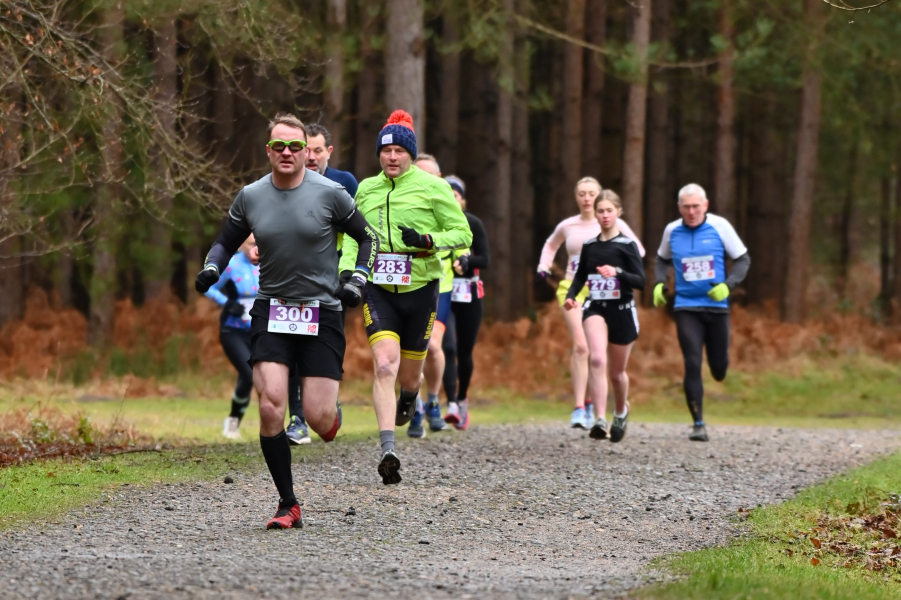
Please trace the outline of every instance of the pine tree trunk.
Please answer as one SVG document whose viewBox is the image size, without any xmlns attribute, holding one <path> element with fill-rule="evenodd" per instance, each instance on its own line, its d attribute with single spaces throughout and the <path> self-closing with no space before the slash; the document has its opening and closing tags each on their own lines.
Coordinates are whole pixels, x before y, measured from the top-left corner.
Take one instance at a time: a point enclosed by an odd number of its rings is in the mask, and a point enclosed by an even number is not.
<svg viewBox="0 0 901 600">
<path fill-rule="evenodd" d="M 381 125 L 388 116 L 376 116 L 375 111 L 378 100 L 379 57 L 372 40 L 378 35 L 379 13 L 375 7 L 366 7 L 361 10 L 362 15 L 361 52 L 362 69 L 357 76 L 357 109 L 354 139 L 354 172 L 359 180 L 374 174 L 378 171 L 378 165 L 374 151 L 375 147 L 375 139 Z"/>
<path fill-rule="evenodd" d="M 650 76 L 655 84 L 654 89 L 649 91 L 648 111 L 647 172 L 647 180 L 648 188 L 644 212 L 645 218 L 643 240 L 646 247 L 645 268 L 648 273 L 652 272 L 657 248 L 668 220 L 669 204 L 674 204 L 676 200 L 671 193 L 671 168 L 670 151 L 671 135 L 669 119 L 669 95 L 667 74 L 662 70 L 657 70 Z M 654 0 L 652 6 L 651 39 L 657 44 L 663 45 L 669 42 L 670 33 L 671 5 L 670 0 Z M 647 289 L 652 291 L 655 281 L 649 276 L 647 283 Z M 648 292 L 644 297 L 645 304 L 649 305 L 652 301 L 652 295 Z"/>
<path fill-rule="evenodd" d="M 890 183 L 893 211 L 894 216 L 892 232 L 893 240 L 893 260 L 892 269 L 893 273 L 892 300 L 892 311 L 895 316 L 901 315 L 901 182 L 899 182 L 899 166 L 896 161 L 892 166 L 892 174 L 890 177 Z"/>
<path fill-rule="evenodd" d="M 716 157 L 715 161 L 714 202 L 717 213 L 735 224 L 735 195 L 736 191 L 735 170 L 736 149 L 735 126 L 734 59 L 734 19 L 733 0 L 724 0 L 720 13 L 720 34 L 728 45 L 720 57 L 719 73 Z"/>
<path fill-rule="evenodd" d="M 214 126 L 213 130 L 216 143 L 215 156 L 218 161 L 229 166 L 235 157 L 234 144 L 230 143 L 234 132 L 234 126 L 235 120 L 233 94 L 226 80 L 226 76 L 223 67 L 214 60 L 212 65 L 214 84 L 212 101 L 213 105 L 213 120 Z"/>
<path fill-rule="evenodd" d="M 600 178 L 600 173 L 602 158 L 602 112 L 605 78 L 604 59 L 603 55 L 587 50 L 586 56 L 587 62 L 585 66 L 585 90 L 582 102 L 582 165 L 581 174 Z M 586 0 L 585 35 L 587 43 L 603 47 L 606 41 L 607 0 Z"/>
<path fill-rule="evenodd" d="M 92 345 L 101 346 L 108 344 L 111 340 L 114 324 L 116 279 L 116 251 L 118 227 L 116 222 L 119 197 L 119 180 L 122 175 L 121 120 L 121 109 L 117 98 L 111 98 L 110 106 L 114 107 L 103 123 L 103 144 L 101 150 L 103 177 L 95 205 L 94 215 L 99 225 L 98 230 L 99 234 L 94 243 L 92 259 L 93 267 L 89 289 L 90 303 L 88 340 Z M 121 6 L 114 3 L 102 12 L 103 24 L 101 34 L 102 53 L 109 64 L 119 64 L 122 55 L 124 40 L 124 11 Z"/>
<path fill-rule="evenodd" d="M 327 61 L 325 65 L 324 104 L 324 124 L 330 133 L 332 138 L 334 150 L 329 161 L 330 166 L 339 167 L 343 165 L 343 152 L 342 135 L 344 108 L 344 67 L 345 63 L 344 50 L 344 41 L 347 19 L 347 0 L 328 0 L 328 12 L 327 25 L 329 34 L 327 44 L 328 52 Z"/>
<path fill-rule="evenodd" d="M 561 162 L 560 171 L 562 175 L 560 192 L 558 197 L 556 221 L 572 214 L 572 188 L 581 176 L 582 124 L 583 60 L 584 49 L 574 44 L 565 44 L 564 56 L 563 107 L 560 158 Z M 585 0 L 567 0 L 566 34 L 580 40 L 584 39 Z"/>
<path fill-rule="evenodd" d="M 530 87 L 531 54 L 528 49 L 527 32 L 517 26 L 514 50 L 514 72 L 516 92 L 513 108 L 512 161 L 512 174 L 511 195 L 514 200 L 512 204 L 512 231 L 517 233 L 515 240 L 515 250 L 512 254 L 511 309 L 513 316 L 525 314 L 532 303 L 532 286 L 536 247 L 534 223 L 534 191 L 531 174 L 531 147 L 529 135 L 529 119 L 528 102 Z M 530 0 L 516 0 L 517 14 L 527 14 Z M 520 238 L 520 231 L 526 237 Z"/>
<path fill-rule="evenodd" d="M 149 241 L 151 254 L 151 267 L 146 276 L 145 298 L 150 299 L 166 296 L 171 292 L 172 260 L 173 254 L 171 248 L 172 231 L 170 225 L 164 221 L 170 217 L 173 206 L 173 188 L 167 163 L 162 152 L 158 152 L 154 162 L 154 186 L 156 190 L 156 204 L 154 211 L 157 217 L 152 228 L 153 233 Z M 157 25 L 154 36 L 155 51 L 154 62 L 154 75 L 155 97 L 158 108 L 157 118 L 160 129 L 156 135 L 172 140 L 175 134 L 177 83 L 177 31 L 175 18 L 166 18 Z"/>
<path fill-rule="evenodd" d="M 786 260 L 785 250 L 786 238 L 786 197 L 785 184 L 787 177 L 785 165 L 786 146 L 779 132 L 780 124 L 774 120 L 779 110 L 773 93 L 764 96 L 751 107 L 750 119 L 754 124 L 751 134 L 749 163 L 754 166 L 750 176 L 748 215 L 747 219 L 748 245 L 753 262 L 745 287 L 750 303 L 781 300 L 783 294 Z"/>
<path fill-rule="evenodd" d="M 881 184 L 880 220 L 879 226 L 880 242 L 880 286 L 879 303 L 883 316 L 892 316 L 892 305 L 891 301 L 895 279 L 892 273 L 892 259 L 891 255 L 893 230 L 892 225 L 893 214 L 892 209 L 892 193 L 893 189 L 892 178 L 887 175 L 882 175 Z"/>
<path fill-rule="evenodd" d="M 797 139 L 797 145 L 789 230 L 785 292 L 783 307 L 783 318 L 790 323 L 802 323 L 805 313 L 805 299 L 810 257 L 811 219 L 816 172 L 818 143 L 821 117 L 821 75 L 809 55 L 802 74 L 802 87 L 801 108 Z M 808 21 L 816 25 L 815 31 L 822 31 L 821 0 L 805 0 L 805 14 Z M 811 55 L 816 51 L 818 35 L 811 35 L 808 51 Z"/>
<path fill-rule="evenodd" d="M 509 320 L 513 319 L 511 282 L 513 278 L 511 236 L 511 220 L 512 216 L 511 187 L 513 118 L 514 54 L 514 23 L 510 21 L 504 29 L 498 59 L 498 101 L 497 118 L 496 175 L 495 188 L 492 200 L 493 209 L 489 230 L 493 230 L 491 251 L 493 288 L 495 296 L 493 307 L 494 317 L 499 320 Z M 503 6 L 506 14 L 514 14 L 514 0 L 503 0 Z"/>
<path fill-rule="evenodd" d="M 633 11 L 634 17 L 632 41 L 637 58 L 641 61 L 639 73 L 630 86 L 625 125 L 625 144 L 623 164 L 623 201 L 624 217 L 635 232 L 643 232 L 643 195 L 645 144 L 647 84 L 648 65 L 646 61 L 650 36 L 651 6 L 650 1 L 645 1 Z"/>
<path fill-rule="evenodd" d="M 854 197 L 856 192 L 855 183 L 857 170 L 858 150 L 858 144 L 854 143 L 849 157 L 848 170 L 845 193 L 843 199 L 838 232 L 839 242 L 838 270 L 835 284 L 838 297 L 843 300 L 847 299 L 847 292 L 851 265 L 853 261 L 852 244 L 852 229 Z"/>
<path fill-rule="evenodd" d="M 456 47 L 460 40 L 459 23 L 454 15 L 448 14 L 443 17 L 442 43 L 445 48 L 440 61 L 441 68 L 440 79 L 441 102 L 439 109 L 439 142 L 437 150 L 437 157 L 444 173 L 453 174 L 457 172 L 458 137 L 460 101 L 460 52 Z"/>
<path fill-rule="evenodd" d="M 386 104 L 389 112 L 399 109 L 405 110 L 412 115 L 418 143 L 424 146 L 426 138 L 425 105 L 425 49 L 423 9 L 422 0 L 388 0 L 386 28 L 387 34 L 385 63 L 386 67 Z"/>
<path fill-rule="evenodd" d="M 21 318 L 23 314 L 25 285 L 21 255 L 21 238 L 16 234 L 14 229 L 6 227 L 7 223 L 0 222 L 0 294 L 0 328 L 10 321 Z M 0 134 L 0 211 L 5 212 L 13 202 L 12 191 L 9 186 L 20 157 L 20 147 L 21 117 L 18 91 L 13 88 L 8 94 L 4 94 L 3 103 L 8 106 L 3 123 L 3 130 Z"/>
</svg>

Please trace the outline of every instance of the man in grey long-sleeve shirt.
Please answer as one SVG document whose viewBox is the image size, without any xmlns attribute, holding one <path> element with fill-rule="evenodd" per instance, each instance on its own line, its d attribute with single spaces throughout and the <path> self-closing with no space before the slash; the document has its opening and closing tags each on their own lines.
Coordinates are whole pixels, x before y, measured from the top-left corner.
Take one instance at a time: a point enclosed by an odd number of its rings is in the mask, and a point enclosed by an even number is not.
<svg viewBox="0 0 901 600">
<path fill-rule="evenodd" d="M 679 341 L 685 364 L 684 386 L 687 404 L 694 420 L 693 429 L 689 439 L 693 441 L 709 441 L 703 419 L 703 385 L 701 374 L 703 350 L 706 345 L 708 361 L 713 377 L 720 382 L 726 377 L 729 360 L 729 295 L 746 276 L 750 265 L 748 251 L 730 223 L 724 218 L 707 213 L 709 203 L 703 188 L 696 184 L 688 184 L 680 190 L 678 198 L 679 210 L 682 218 L 671 223 L 666 227 L 656 258 L 655 271 L 654 305 L 660 307 L 666 304 L 665 287 L 669 268 L 675 264 L 675 317 Z M 734 261 L 732 270 L 727 275 L 725 263 L 726 255 Z"/>
</svg>

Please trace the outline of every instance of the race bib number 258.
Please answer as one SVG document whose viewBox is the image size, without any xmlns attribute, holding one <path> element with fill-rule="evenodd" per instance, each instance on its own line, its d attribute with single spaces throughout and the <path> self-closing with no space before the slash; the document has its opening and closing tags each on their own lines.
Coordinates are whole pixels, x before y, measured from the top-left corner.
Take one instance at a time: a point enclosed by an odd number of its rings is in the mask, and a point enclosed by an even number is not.
<svg viewBox="0 0 901 600">
<path fill-rule="evenodd" d="M 267 328 L 268 332 L 318 336 L 319 320 L 319 301 L 312 301 L 304 303 L 283 301 L 278 299 L 270 299 L 269 319 Z"/>
<path fill-rule="evenodd" d="M 711 254 L 710 256 L 688 257 L 682 259 L 683 278 L 687 282 L 708 280 L 715 279 L 714 258 Z"/>
</svg>

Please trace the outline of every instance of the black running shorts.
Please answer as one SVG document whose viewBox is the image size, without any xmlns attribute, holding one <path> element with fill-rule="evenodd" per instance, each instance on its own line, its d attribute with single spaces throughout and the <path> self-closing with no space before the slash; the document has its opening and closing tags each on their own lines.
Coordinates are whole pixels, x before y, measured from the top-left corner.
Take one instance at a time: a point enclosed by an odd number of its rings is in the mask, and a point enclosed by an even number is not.
<svg viewBox="0 0 901 600">
<path fill-rule="evenodd" d="M 421 360 L 426 356 L 429 342 L 436 317 L 439 292 L 439 281 L 435 280 L 414 291 L 402 293 L 390 292 L 379 286 L 370 283 L 365 287 L 363 308 L 364 322 L 370 345 L 385 339 L 395 339 L 400 345 L 402 358 Z"/>
<path fill-rule="evenodd" d="M 283 364 L 294 370 L 294 364 L 299 377 L 322 377 L 340 381 L 343 376 L 343 363 L 346 345 L 342 311 L 320 308 L 318 336 L 272 332 L 268 331 L 270 300 L 257 298 L 250 313 L 252 318 L 251 329 L 251 353 L 248 362 L 252 367 L 257 362 L 273 362 Z"/>
<path fill-rule="evenodd" d="M 620 345 L 627 345 L 633 342 L 638 338 L 639 324 L 634 301 L 620 303 L 608 301 L 590 300 L 583 305 L 583 321 L 592 316 L 601 316 L 605 321 L 608 328 L 608 343 Z"/>
</svg>

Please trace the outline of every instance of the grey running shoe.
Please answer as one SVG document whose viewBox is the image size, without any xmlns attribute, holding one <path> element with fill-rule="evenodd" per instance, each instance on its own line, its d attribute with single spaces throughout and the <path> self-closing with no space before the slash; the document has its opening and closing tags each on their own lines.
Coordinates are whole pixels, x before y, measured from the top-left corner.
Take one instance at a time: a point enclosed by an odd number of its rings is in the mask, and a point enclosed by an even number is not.
<svg viewBox="0 0 901 600">
<path fill-rule="evenodd" d="M 394 450 L 389 450 L 383 454 L 380 462 L 378 466 L 378 472 L 381 476 L 385 485 L 396 484 L 400 483 L 402 479 L 399 472 L 401 464 L 399 459 Z"/>
<path fill-rule="evenodd" d="M 422 398 L 417 398 L 415 411 L 407 430 L 407 435 L 412 438 L 424 438 L 426 435 L 426 431 L 424 426 L 425 418 L 425 413 L 421 399 Z"/>
<path fill-rule="evenodd" d="M 311 443 L 311 439 L 309 435 L 308 427 L 304 421 L 295 415 L 290 418 L 289 424 L 286 430 L 286 434 L 290 443 L 294 445 L 308 444 Z"/>
<path fill-rule="evenodd" d="M 608 426 L 606 419 L 603 417 L 599 417 L 591 428 L 589 432 L 589 436 L 593 439 L 601 440 L 606 439 L 608 432 L 607 430 Z"/>
<path fill-rule="evenodd" d="M 626 433 L 628 413 L 622 417 L 618 417 L 614 414 L 613 424 L 610 429 L 610 441 L 616 443 L 622 440 Z"/>
<path fill-rule="evenodd" d="M 588 429 L 588 424 L 590 423 L 587 419 L 587 414 L 585 408 L 581 407 L 576 407 L 571 415 L 570 426 L 571 428 Z"/>
<path fill-rule="evenodd" d="M 396 400 L 396 409 L 395 426 L 401 426 L 406 425 L 412 419 L 419 396 L 418 395 L 409 401 L 404 400 L 403 395 Z"/>
<path fill-rule="evenodd" d="M 689 440 L 691 441 L 708 442 L 709 440 L 704 424 L 695 424 L 692 428 L 692 432 L 689 436 Z"/>
<path fill-rule="evenodd" d="M 470 426 L 470 415 L 468 411 L 468 400 L 458 400 L 459 418 L 458 422 L 453 425 L 458 430 L 464 431 Z"/>
</svg>

